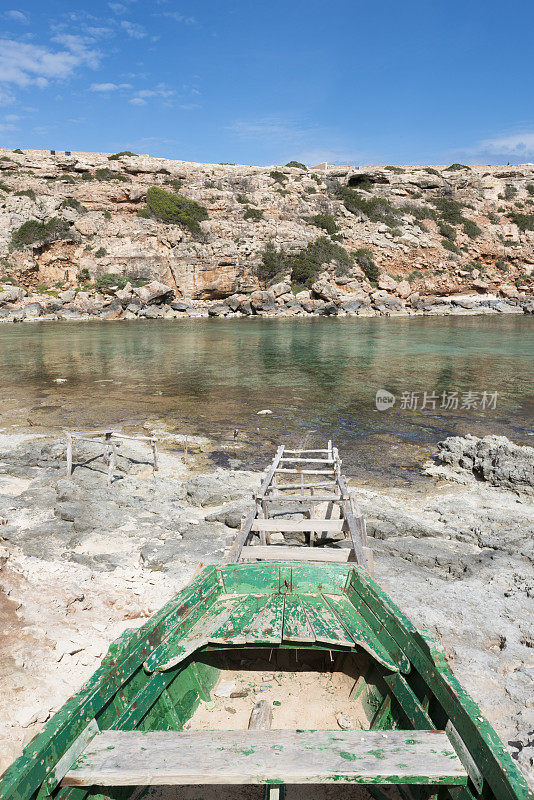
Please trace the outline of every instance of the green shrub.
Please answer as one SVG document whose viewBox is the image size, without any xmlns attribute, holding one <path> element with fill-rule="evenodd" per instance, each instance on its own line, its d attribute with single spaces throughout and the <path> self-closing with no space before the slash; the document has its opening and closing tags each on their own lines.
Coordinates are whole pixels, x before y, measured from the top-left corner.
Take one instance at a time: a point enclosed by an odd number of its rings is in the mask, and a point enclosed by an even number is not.
<svg viewBox="0 0 534 800">
<path fill-rule="evenodd" d="M 397 166 L 393 166 L 389 165 L 390 166 L 385 166 L 384 169 L 392 172 L 396 174 L 403 174 L 405 170 Z"/>
<path fill-rule="evenodd" d="M 454 163 L 447 167 L 446 167 L 444 171 L 449 171 L 466 170 L 470 170 L 470 167 L 466 165 L 458 163 Z"/>
<path fill-rule="evenodd" d="M 327 265 L 334 263 L 336 270 L 336 274 L 344 274 L 353 264 L 353 260 L 346 250 L 323 235 L 313 242 L 309 243 L 306 248 L 291 256 L 291 273 L 293 281 L 310 286 L 315 280 L 317 276 Z"/>
<path fill-rule="evenodd" d="M 495 263 L 495 268 L 503 272 L 508 272 L 510 267 L 509 262 L 508 262 L 504 259 L 498 259 Z"/>
<path fill-rule="evenodd" d="M 99 247 L 95 253 L 95 257 L 98 258 L 103 257 L 108 254 L 107 253 L 106 249 L 103 247 Z"/>
<path fill-rule="evenodd" d="M 90 274 L 88 268 L 84 268 L 86 267 L 80 269 L 77 273 L 77 280 L 80 282 L 88 282 L 90 278 Z"/>
<path fill-rule="evenodd" d="M 463 223 L 463 229 L 469 238 L 475 239 L 482 235 L 483 231 L 474 221 L 466 218 L 464 218 Z"/>
<path fill-rule="evenodd" d="M 175 224 L 190 231 L 192 235 L 200 236 L 203 232 L 198 222 L 208 219 L 209 215 L 205 207 L 181 195 L 168 192 L 158 187 L 151 187 L 147 192 L 147 206 L 150 213 L 157 219 L 168 224 Z"/>
<path fill-rule="evenodd" d="M 435 219 L 435 211 L 428 206 L 417 204 L 418 203 L 405 202 L 398 207 L 401 212 L 405 214 L 409 214 L 415 217 L 416 219 L 421 221 L 427 219 Z"/>
<path fill-rule="evenodd" d="M 167 185 L 172 187 L 174 191 L 174 192 L 178 193 L 181 189 L 183 185 L 183 180 L 179 179 L 171 179 L 166 182 Z"/>
<path fill-rule="evenodd" d="M 487 215 L 488 220 L 493 224 L 499 224 L 500 220 L 499 216 L 495 213 L 490 211 Z"/>
<path fill-rule="evenodd" d="M 25 190 L 21 190 L 14 193 L 15 196 L 25 196 L 34 201 L 36 200 L 36 195 L 34 190 L 32 189 L 29 189 Z"/>
<path fill-rule="evenodd" d="M 438 213 L 443 220 L 453 225 L 459 225 L 463 223 L 464 219 L 462 214 L 462 210 L 465 206 L 465 204 L 449 198 L 436 198 L 430 201 L 436 208 Z"/>
<path fill-rule="evenodd" d="M 75 198 L 70 197 L 63 200 L 60 205 L 60 209 L 71 208 L 76 211 L 80 213 L 86 213 L 86 208 Z"/>
<path fill-rule="evenodd" d="M 266 282 L 278 276 L 290 273 L 293 283 L 299 284 L 302 288 L 311 286 L 321 271 L 333 262 L 337 274 L 344 274 L 353 264 L 353 259 L 344 248 L 324 236 L 308 244 L 306 248 L 292 254 L 286 254 L 282 249 L 278 250 L 273 242 L 268 242 L 262 254 L 262 260 L 257 269 L 257 274 L 259 279 Z"/>
<path fill-rule="evenodd" d="M 130 180 L 127 176 L 112 170 L 106 167 L 100 168 L 95 171 L 94 176 L 95 179 L 100 181 L 111 180 L 115 180 L 123 182 L 126 182 Z"/>
<path fill-rule="evenodd" d="M 511 212 L 508 216 L 518 227 L 522 231 L 534 231 L 534 214 L 527 214 L 515 212 Z"/>
<path fill-rule="evenodd" d="M 285 174 L 278 170 L 272 170 L 269 174 L 270 177 L 277 183 L 283 184 L 284 183 L 288 180 L 287 176 Z"/>
<path fill-rule="evenodd" d="M 103 273 L 97 277 L 95 284 L 96 288 L 107 288 L 112 286 L 116 286 L 120 289 L 124 288 L 128 282 L 128 278 L 126 277 L 111 273 Z"/>
<path fill-rule="evenodd" d="M 122 151 L 112 155 L 108 156 L 108 160 L 116 160 L 123 156 L 134 156 L 138 155 L 130 151 L 126 150 L 127 151 Z"/>
<path fill-rule="evenodd" d="M 440 235 L 452 241 L 456 239 L 457 234 L 456 229 L 452 226 L 442 221 L 439 221 L 438 226 L 439 231 Z"/>
<path fill-rule="evenodd" d="M 0 191 L 2 191 L 8 193 L 11 191 L 10 187 L 7 186 L 4 182 L 0 181 Z"/>
<path fill-rule="evenodd" d="M 290 269 L 289 264 L 289 258 L 282 248 L 278 249 L 272 241 L 268 241 L 262 253 L 262 259 L 256 270 L 259 280 L 266 283 L 279 275 L 286 273 Z"/>
<path fill-rule="evenodd" d="M 526 185 L 526 189 L 527 193 L 531 196 L 534 196 L 534 184 L 530 183 Z"/>
<path fill-rule="evenodd" d="M 111 213 L 109 211 L 105 211 L 103 215 L 106 220 L 110 220 L 111 218 Z"/>
<path fill-rule="evenodd" d="M 36 220 L 31 220 L 26 222 L 19 228 L 13 232 L 11 239 L 11 245 L 14 249 L 18 249 L 32 245 L 43 245 L 62 238 L 66 238 L 69 234 L 69 226 L 66 221 L 53 216 L 47 223 Z"/>
<path fill-rule="evenodd" d="M 363 247 L 356 250 L 353 254 L 354 260 L 361 268 L 371 284 L 376 285 L 380 275 L 380 270 L 374 260 L 372 251 L 368 248 Z"/>
<path fill-rule="evenodd" d="M 287 167 L 297 168 L 308 171 L 306 165 L 300 162 L 293 160 L 284 165 Z"/>
<path fill-rule="evenodd" d="M 353 213 L 360 213 L 366 216 L 371 222 L 382 222 L 391 227 L 394 227 L 402 213 L 392 205 L 390 201 L 383 197 L 376 197 L 368 198 L 364 196 L 359 192 L 347 187 L 339 187 L 337 195 L 342 201 L 347 209 Z"/>
<path fill-rule="evenodd" d="M 248 203 L 248 201 L 245 195 L 241 194 L 238 194 L 236 197 L 236 201 L 241 204 L 243 205 L 247 205 Z"/>
<path fill-rule="evenodd" d="M 334 236 L 340 231 L 335 218 L 333 215 L 325 213 L 320 213 L 306 218 L 306 221 L 326 231 L 330 236 Z"/>
<path fill-rule="evenodd" d="M 11 162 L 16 163 L 12 161 L 14 160 L 6 156 L 1 156 L 0 159 L 0 161 L 9 162 Z"/>
<path fill-rule="evenodd" d="M 263 210 L 254 208 L 247 208 L 244 213 L 243 217 L 247 220 L 249 219 L 255 222 L 260 221 L 263 217 Z"/>
<path fill-rule="evenodd" d="M 138 214 L 136 215 L 142 218 L 148 218 L 148 219 L 152 218 L 152 215 L 149 208 L 147 207 L 143 207 L 145 208 L 138 209 L 136 213 Z"/>
<path fill-rule="evenodd" d="M 440 176 L 440 172 L 436 169 L 432 167 L 425 167 L 424 171 L 428 173 L 429 174 Z"/>
<path fill-rule="evenodd" d="M 14 153 L 20 154 L 24 154 L 22 150 L 18 148 L 11 151 Z"/>
<path fill-rule="evenodd" d="M 2 275 L 1 277 L 0 275 L 0 284 L 7 284 L 15 286 L 19 284 L 18 283 L 16 279 L 11 276 L 6 275 Z"/>
<path fill-rule="evenodd" d="M 291 282 L 291 292 L 295 295 L 302 291 L 306 291 L 308 287 L 303 284 L 295 283 Z"/>
<path fill-rule="evenodd" d="M 423 274 L 422 272 L 418 270 L 414 270 L 408 275 L 407 279 L 409 283 L 419 280 L 423 278 Z"/>
<path fill-rule="evenodd" d="M 513 199 L 517 194 L 517 189 L 514 185 L 510 184 L 506 184 L 504 192 L 504 199 L 509 200 Z"/>
<path fill-rule="evenodd" d="M 453 253 L 458 254 L 460 251 L 458 247 L 449 239 L 442 239 L 441 243 L 444 249 L 448 250 Z"/>
</svg>

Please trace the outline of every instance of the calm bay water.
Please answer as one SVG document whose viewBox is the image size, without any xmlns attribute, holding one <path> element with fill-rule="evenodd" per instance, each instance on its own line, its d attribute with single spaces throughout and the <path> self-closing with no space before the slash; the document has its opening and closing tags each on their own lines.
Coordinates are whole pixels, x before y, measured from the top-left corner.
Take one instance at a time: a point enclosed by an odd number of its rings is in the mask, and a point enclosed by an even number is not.
<svg viewBox="0 0 534 800">
<path fill-rule="evenodd" d="M 205 433 L 224 442 L 231 441 L 234 427 L 246 446 L 241 455 L 247 466 L 263 465 L 272 452 L 274 442 L 312 445 L 332 438 L 339 447 L 349 474 L 395 483 L 413 479 L 415 468 L 441 438 L 454 433 L 500 433 L 520 443 L 532 444 L 534 336 L 534 321 L 526 316 L 500 317 L 289 320 L 285 319 L 153 321 L 25 324 L 0 326 L 0 424 L 31 421 L 34 427 L 79 429 L 112 425 L 137 426 L 148 420 L 162 420 L 178 432 Z M 465 392 L 476 392 L 476 408 L 452 410 L 440 409 L 443 393 L 459 392 L 460 406 Z M 436 409 L 412 410 L 402 407 L 402 392 L 416 393 L 420 406 L 424 393 L 437 395 Z M 393 409 L 377 412 L 374 399 L 378 389 L 386 389 L 397 396 Z M 498 393 L 496 409 L 481 409 L 481 392 Z M 271 415 L 257 416 L 261 409 L 273 410 Z M 263 451 L 256 459 L 253 455 L 261 445 Z"/>
</svg>

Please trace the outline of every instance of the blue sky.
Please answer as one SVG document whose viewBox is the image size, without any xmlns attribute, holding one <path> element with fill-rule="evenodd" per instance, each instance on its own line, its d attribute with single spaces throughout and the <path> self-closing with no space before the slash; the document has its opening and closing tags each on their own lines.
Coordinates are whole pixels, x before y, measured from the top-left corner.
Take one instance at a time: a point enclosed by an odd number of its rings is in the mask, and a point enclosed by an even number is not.
<svg viewBox="0 0 534 800">
<path fill-rule="evenodd" d="M 2 0 L 0 15 L 0 142 L 8 147 L 109 151 L 124 150 L 192 161 L 282 164 L 293 158 L 307 163 L 378 164 L 520 163 L 534 160 L 533 55 L 534 5 L 531 0 L 384 0 L 377 2 L 354 0 L 268 0 L 182 0 L 95 0 L 91 3 L 25 0 Z"/>
</svg>

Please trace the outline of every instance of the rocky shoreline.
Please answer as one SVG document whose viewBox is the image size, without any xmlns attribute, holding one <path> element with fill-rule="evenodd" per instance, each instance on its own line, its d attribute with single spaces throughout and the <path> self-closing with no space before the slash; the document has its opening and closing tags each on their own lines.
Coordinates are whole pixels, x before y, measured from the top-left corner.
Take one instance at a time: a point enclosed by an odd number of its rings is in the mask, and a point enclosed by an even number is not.
<svg viewBox="0 0 534 800">
<path fill-rule="evenodd" d="M 327 316 L 341 317 L 404 316 L 464 316 L 498 314 L 534 314 L 534 298 L 523 293 L 477 294 L 460 294 L 436 297 L 420 295 L 416 292 L 408 293 L 410 288 L 385 277 L 375 289 L 353 291 L 350 285 L 330 282 L 324 279 L 315 283 L 311 289 L 293 294 L 290 282 L 277 282 L 265 290 L 234 294 L 224 300 L 205 301 L 176 297 L 173 288 L 156 280 L 137 288 L 128 283 L 124 288 L 110 287 L 104 292 L 92 292 L 75 289 L 65 289 L 59 292 L 43 294 L 8 285 L 0 286 L 0 322 L 17 322 L 35 320 L 88 320 L 95 319 L 118 320 L 145 319 L 173 319 L 207 317 L 238 318 L 245 317 L 292 317 Z"/>
<path fill-rule="evenodd" d="M 40 727 L 93 672 L 111 641 L 126 628 L 138 626 L 188 581 L 201 565 L 220 562 L 262 476 L 246 470 L 238 445 L 228 449 L 229 470 L 213 466 L 212 441 L 191 436 L 186 457 L 183 436 L 151 430 L 147 422 L 146 432 L 160 436 L 159 470 L 154 473 L 143 444 L 130 440 L 121 445 L 114 482 L 106 488 L 106 468 L 99 457 L 98 444 L 77 444 L 73 476 L 65 477 L 65 442 L 55 437 L 22 430 L 0 432 L 0 600 L 2 673 L 0 680 L 0 770 L 7 766 Z M 534 636 L 527 611 L 533 605 L 534 448 L 517 447 L 503 437 L 453 437 L 440 445 L 436 459 L 425 466 L 427 481 L 420 489 L 369 488 L 351 481 L 351 492 L 365 515 L 375 557 L 376 579 L 414 622 L 438 636 L 459 679 L 477 701 L 533 784 L 531 677 Z"/>
</svg>

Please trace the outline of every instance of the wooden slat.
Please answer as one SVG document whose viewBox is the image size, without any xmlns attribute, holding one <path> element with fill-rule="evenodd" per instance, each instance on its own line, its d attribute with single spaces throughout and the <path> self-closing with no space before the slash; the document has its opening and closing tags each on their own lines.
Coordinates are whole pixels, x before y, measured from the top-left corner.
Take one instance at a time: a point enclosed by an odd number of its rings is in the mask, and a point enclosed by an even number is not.
<svg viewBox="0 0 534 800">
<path fill-rule="evenodd" d="M 354 642 L 336 616 L 329 607 L 321 595 L 311 595 L 301 595 L 302 603 L 307 615 L 310 624 L 314 630 L 317 641 L 340 646 L 350 647 L 354 647 Z M 319 551 L 321 548 L 314 548 Z"/>
<path fill-rule="evenodd" d="M 340 519 L 327 520 L 323 519 L 312 519 L 290 520 L 279 518 L 273 518 L 269 519 L 258 519 L 254 520 L 251 531 L 292 532 L 303 532 L 318 531 L 341 532 L 343 528 L 344 520 Z"/>
<path fill-rule="evenodd" d="M 284 453 L 284 446 L 282 445 L 278 447 L 278 448 L 275 456 L 272 463 L 267 472 L 262 483 L 259 491 L 256 496 L 260 500 L 271 483 L 271 482 Z"/>
<path fill-rule="evenodd" d="M 276 474 L 284 473 L 289 474 L 317 475 L 331 475 L 333 472 L 333 470 L 307 469 L 285 468 L 280 467 L 276 469 Z"/>
<path fill-rule="evenodd" d="M 345 548 L 325 548 L 317 547 L 311 548 L 303 546 L 299 546 L 293 547 L 281 545 L 253 545 L 242 548 L 241 560 L 246 561 L 250 560 L 271 561 L 308 561 L 342 563 L 346 563 L 349 559 L 351 551 Z"/>
<path fill-rule="evenodd" d="M 283 457 L 280 463 L 287 463 L 285 462 L 294 463 L 300 462 L 309 463 L 332 464 L 334 463 L 332 459 L 309 458 L 305 457 Z"/>
<path fill-rule="evenodd" d="M 227 620 L 230 615 L 244 600 L 244 596 L 235 596 L 227 598 L 219 598 L 189 630 L 183 636 L 177 635 L 167 640 L 157 647 L 145 662 L 144 667 L 149 672 L 154 670 L 165 671 L 177 665 L 198 649 L 208 644 L 211 633 L 216 630 Z"/>
<path fill-rule="evenodd" d="M 277 491 L 281 490 L 298 489 L 298 490 L 322 488 L 335 487 L 337 482 L 333 479 L 329 481 L 316 482 L 312 483 L 278 483 L 271 488 Z"/>
<path fill-rule="evenodd" d="M 284 613 L 284 596 L 279 594 L 269 595 L 267 603 L 260 612 L 254 619 L 246 635 L 247 644 L 280 644 L 282 637 Z"/>
<path fill-rule="evenodd" d="M 283 640 L 289 642 L 315 642 L 315 634 L 309 623 L 307 615 L 298 595 L 290 594 L 285 594 L 285 601 L 283 635 Z"/>
<path fill-rule="evenodd" d="M 107 731 L 97 735 L 61 782 L 65 786 L 132 786 L 216 784 L 314 783 L 466 785 L 468 775 L 443 731 L 315 731 L 255 730 L 252 735 L 249 731 L 188 732 L 164 731 Z"/>
<path fill-rule="evenodd" d="M 296 449 L 291 450 L 286 448 L 283 452 L 291 454 L 306 453 L 304 454 L 311 453 L 331 453 L 330 449 Z"/>
<path fill-rule="evenodd" d="M 337 502 L 341 501 L 340 495 L 336 494 L 313 495 L 309 494 L 298 494 L 292 495 L 281 493 L 280 494 L 275 493 L 267 495 L 269 500 L 276 500 L 307 503 Z"/>
<path fill-rule="evenodd" d="M 247 638 L 246 632 L 250 629 L 253 620 L 268 602 L 269 596 L 264 594 L 260 595 L 254 595 L 246 595 L 244 600 L 228 617 L 221 626 L 212 632 L 209 637 L 210 643 L 233 644 L 246 644 Z"/>
<path fill-rule="evenodd" d="M 227 553 L 226 560 L 229 563 L 236 563 L 239 561 L 241 554 L 243 548 L 250 536 L 252 526 L 257 512 L 254 510 L 247 516 Z"/>
<path fill-rule="evenodd" d="M 387 649 L 379 640 L 370 626 L 356 610 L 347 597 L 338 595 L 325 595 L 325 600 L 356 644 L 363 648 L 376 660 L 391 671 L 398 672 L 399 667 Z"/>
</svg>

